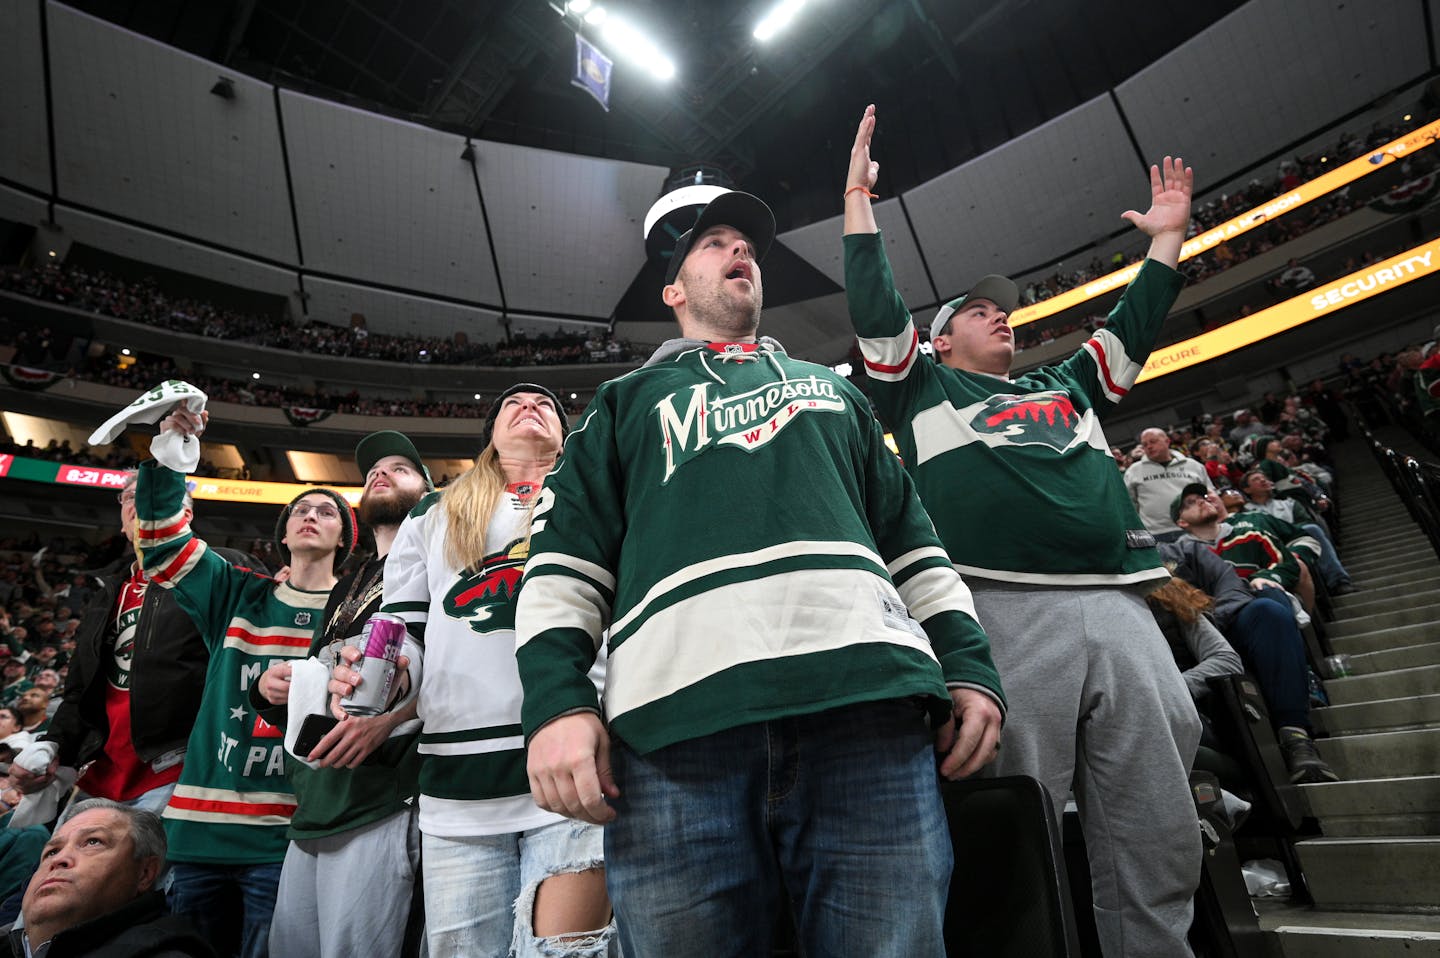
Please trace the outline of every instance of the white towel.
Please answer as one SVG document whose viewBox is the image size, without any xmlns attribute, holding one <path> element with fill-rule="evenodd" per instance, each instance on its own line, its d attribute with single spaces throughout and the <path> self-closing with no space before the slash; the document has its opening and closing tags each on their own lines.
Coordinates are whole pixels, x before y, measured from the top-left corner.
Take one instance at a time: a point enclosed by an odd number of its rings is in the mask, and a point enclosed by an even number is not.
<svg viewBox="0 0 1440 958">
<path fill-rule="evenodd" d="M 90 446 L 110 444 L 131 423 L 153 424 L 161 420 L 182 402 L 190 412 L 197 414 L 204 410 L 207 400 L 206 394 L 195 386 L 180 380 L 169 380 L 142 395 L 103 424 L 87 439 Z M 176 432 L 165 432 L 154 438 L 151 443 L 151 453 L 161 465 L 178 472 L 191 473 L 198 467 L 200 456 L 200 444 L 197 438 Z"/>
<path fill-rule="evenodd" d="M 295 744 L 306 716 L 313 714 L 328 714 L 330 670 L 315 657 L 293 662 L 287 709 L 287 725 L 284 743 L 286 751 L 299 761 L 311 768 L 321 767 L 295 752 Z"/>
</svg>

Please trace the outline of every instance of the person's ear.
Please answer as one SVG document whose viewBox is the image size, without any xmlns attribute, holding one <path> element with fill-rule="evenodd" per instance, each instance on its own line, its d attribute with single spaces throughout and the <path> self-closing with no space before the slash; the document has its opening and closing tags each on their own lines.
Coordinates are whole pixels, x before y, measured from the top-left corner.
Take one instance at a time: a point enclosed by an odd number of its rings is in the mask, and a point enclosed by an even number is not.
<svg viewBox="0 0 1440 958">
<path fill-rule="evenodd" d="M 137 892 L 146 892 L 153 888 L 163 870 L 164 860 L 157 856 L 149 856 L 141 863 L 137 879 Z"/>
<path fill-rule="evenodd" d="M 662 300 L 666 306 L 672 309 L 682 304 L 686 301 L 685 293 L 682 282 L 677 278 L 675 283 L 665 286 L 662 290 Z"/>
</svg>

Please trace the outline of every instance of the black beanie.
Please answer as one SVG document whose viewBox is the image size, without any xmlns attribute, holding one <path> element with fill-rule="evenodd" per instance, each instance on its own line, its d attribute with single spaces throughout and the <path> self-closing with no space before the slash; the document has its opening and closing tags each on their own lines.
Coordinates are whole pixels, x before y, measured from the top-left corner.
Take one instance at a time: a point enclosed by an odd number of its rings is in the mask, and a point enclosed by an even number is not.
<svg viewBox="0 0 1440 958">
<path fill-rule="evenodd" d="M 274 540 L 283 562 L 288 565 L 291 559 L 290 551 L 283 541 L 286 534 L 286 526 L 294 505 L 307 495 L 318 493 L 326 495 L 334 501 L 340 513 L 342 527 L 334 563 L 335 570 L 347 559 L 358 543 L 358 523 L 355 515 L 349 504 L 340 493 L 326 487 L 313 487 L 303 491 L 292 499 L 285 507 L 280 514 L 275 527 Z"/>
<path fill-rule="evenodd" d="M 518 383 L 506 389 L 492 404 L 487 416 L 482 434 L 480 448 L 484 449 L 490 445 L 496 419 L 505 399 L 514 394 L 524 392 L 540 394 L 551 399 L 554 404 L 562 432 L 562 443 L 568 434 L 570 427 L 564 403 L 554 391 L 544 386 L 532 383 Z"/>
</svg>

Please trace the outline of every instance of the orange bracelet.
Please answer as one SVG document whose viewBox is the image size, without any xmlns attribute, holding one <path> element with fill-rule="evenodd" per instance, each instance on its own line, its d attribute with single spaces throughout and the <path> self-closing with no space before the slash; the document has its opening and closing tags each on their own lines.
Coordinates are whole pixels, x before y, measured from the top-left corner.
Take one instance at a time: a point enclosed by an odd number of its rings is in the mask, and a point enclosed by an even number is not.
<svg viewBox="0 0 1440 958">
<path fill-rule="evenodd" d="M 865 193 L 865 195 L 871 199 L 875 199 L 879 198 L 878 195 L 871 192 L 864 185 L 856 185 L 846 190 L 844 195 L 847 199 L 849 194 L 857 191 L 861 191 Z"/>
</svg>

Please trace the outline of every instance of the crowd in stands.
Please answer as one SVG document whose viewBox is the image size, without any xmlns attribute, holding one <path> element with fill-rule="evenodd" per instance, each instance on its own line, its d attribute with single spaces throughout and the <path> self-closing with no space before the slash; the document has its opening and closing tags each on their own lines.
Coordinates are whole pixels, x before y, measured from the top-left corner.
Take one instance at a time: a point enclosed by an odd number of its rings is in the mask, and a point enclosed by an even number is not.
<svg viewBox="0 0 1440 958">
<path fill-rule="evenodd" d="M 0 268 L 0 289 L 128 321 L 218 339 L 315 354 L 406 363 L 514 367 L 596 363 L 633 364 L 641 358 L 630 344 L 601 333 L 542 333 L 531 335 L 518 330 L 504 343 L 471 342 L 461 334 L 452 339 L 392 335 L 368 331 L 364 326 L 341 326 L 315 320 L 295 325 L 282 316 L 246 313 L 165 291 L 155 279 L 133 281 L 74 265 L 48 262 L 31 269 L 13 265 Z M 52 358 L 40 350 L 21 355 L 17 361 L 47 369 Z"/>
<path fill-rule="evenodd" d="M 1347 130 L 1331 149 L 1281 160 L 1273 176 L 1253 179 L 1237 192 L 1221 194 L 1194 208 L 1190 236 L 1198 235 L 1290 191 L 1304 183 L 1399 136 L 1405 128 L 1396 123 L 1376 124 L 1365 136 Z M 1180 269 L 1190 283 L 1201 281 L 1350 213 L 1359 206 L 1348 189 L 1341 189 L 1321 200 L 1310 203 L 1182 263 Z M 1022 305 L 1033 305 L 1140 261 L 1143 250 L 1129 255 L 1119 252 L 1106 259 L 1095 256 L 1085 265 L 1028 282 L 1022 288 Z M 1052 333 L 1055 338 L 1079 328 L 1080 323 Z"/>
</svg>

